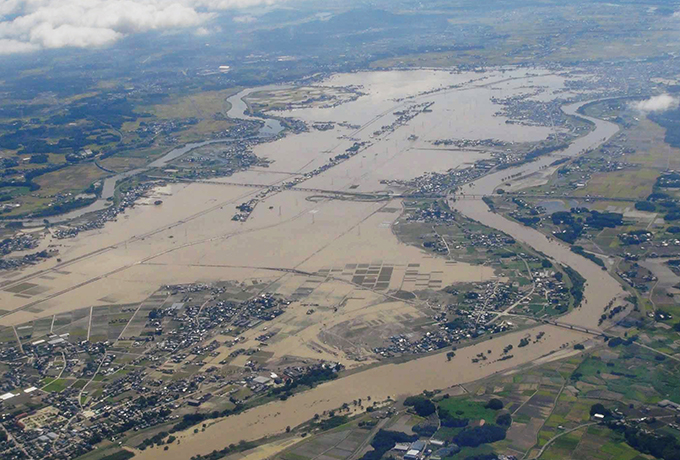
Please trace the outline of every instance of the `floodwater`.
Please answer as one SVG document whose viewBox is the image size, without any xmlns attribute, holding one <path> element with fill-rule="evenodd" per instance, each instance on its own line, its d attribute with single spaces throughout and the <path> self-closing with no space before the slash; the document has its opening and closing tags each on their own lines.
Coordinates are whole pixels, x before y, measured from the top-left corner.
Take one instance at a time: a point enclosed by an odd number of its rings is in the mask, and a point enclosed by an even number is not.
<svg viewBox="0 0 680 460">
<path fill-rule="evenodd" d="M 265 91 L 275 89 L 284 89 L 290 87 L 283 85 L 270 85 L 268 86 L 245 89 L 227 99 L 231 106 L 228 115 L 232 118 L 239 118 L 252 121 L 265 122 L 259 132 L 259 136 L 264 137 L 273 137 L 279 134 L 284 128 L 278 120 L 271 118 L 264 119 L 251 116 L 247 105 L 244 99 L 254 92 Z"/>
<path fill-rule="evenodd" d="M 161 168 L 192 150 L 206 145 L 228 141 L 219 139 L 190 143 L 174 148 L 161 157 L 155 160 L 145 167 L 136 169 L 113 175 L 104 179 L 101 197 L 93 203 L 85 207 L 63 214 L 48 218 L 49 222 L 56 223 L 66 222 L 93 212 L 101 211 L 111 205 L 109 198 L 113 197 L 117 183 L 122 180 L 139 174 L 152 168 Z M 283 127 L 279 121 L 271 118 L 263 120 L 246 114 L 247 106 L 243 99 L 256 90 L 260 91 L 264 88 L 248 88 L 227 99 L 231 106 L 229 115 L 239 118 L 264 122 L 258 133 L 259 137 L 274 137 L 283 131 Z M 25 225 L 30 226 L 43 225 L 43 219 L 20 219 Z M 273 86 L 270 88 L 285 88 L 282 86 Z"/>
<path fill-rule="evenodd" d="M 425 390 L 443 389 L 454 385 L 473 381 L 497 373 L 503 373 L 514 367 L 540 359 L 551 350 L 557 350 L 549 359 L 559 359 L 574 353 L 573 344 L 583 341 L 586 337 L 581 333 L 551 326 L 541 326 L 531 330 L 532 338 L 541 331 L 546 333 L 540 344 L 532 344 L 524 348 L 511 359 L 503 361 L 495 361 L 501 354 L 503 348 L 510 344 L 516 347 L 525 332 L 518 332 L 458 350 L 455 357 L 449 362 L 443 354 L 432 355 L 400 364 L 390 364 L 377 367 L 326 383 L 283 401 L 277 401 L 253 409 L 239 415 L 218 420 L 201 432 L 194 434 L 192 428 L 176 435 L 182 444 L 170 446 L 170 452 L 174 458 L 187 459 L 196 454 L 205 454 L 241 440 L 253 440 L 284 432 L 287 426 L 293 427 L 311 419 L 314 415 L 338 408 L 344 403 L 350 403 L 355 399 L 382 401 L 402 395 L 417 394 Z M 162 448 L 153 448 L 137 453 L 136 457 L 141 460 L 154 459 L 163 454 Z M 486 354 L 489 349 L 491 353 L 487 364 L 471 364 L 471 359 L 480 352 Z"/>
<path fill-rule="evenodd" d="M 189 143 L 173 149 L 160 158 L 154 161 L 145 167 L 136 169 L 113 175 L 104 179 L 101 197 L 93 203 L 85 207 L 67 213 L 49 217 L 48 220 L 52 223 L 57 223 L 66 222 L 78 218 L 87 214 L 105 209 L 112 204 L 108 199 L 113 197 L 117 183 L 122 180 L 139 174 L 151 168 L 164 167 L 173 160 L 196 148 L 213 143 L 226 142 L 223 140 L 211 140 L 193 143 Z M 43 225 L 43 219 L 21 219 L 20 221 L 29 226 L 38 226 Z"/>
<path fill-rule="evenodd" d="M 320 85 L 361 84 L 368 95 L 331 109 L 299 109 L 282 114 L 314 121 L 346 121 L 360 126 L 310 132 L 255 146 L 255 153 L 272 161 L 270 167 L 241 172 L 219 183 L 172 184 L 163 194 L 163 206 L 135 206 L 99 231 L 85 232 L 70 240 L 48 241 L 59 246 L 61 263 L 53 259 L 4 276 L 0 302 L 8 312 L 0 318 L 1 325 L 13 325 L 83 307 L 139 302 L 163 284 L 232 280 L 249 284 L 256 281 L 285 292 L 294 292 L 306 279 L 284 271 L 294 269 L 308 272 L 360 263 L 381 263 L 403 266 L 418 263 L 423 274 L 441 274 L 443 284 L 492 279 L 493 269 L 448 261 L 399 242 L 390 228 L 399 220 L 402 203 L 399 199 L 383 202 L 340 201 L 321 198 L 314 191 L 285 190 L 263 196 L 260 184 L 279 184 L 296 177 L 305 177 L 299 187 L 328 190 L 387 191 L 385 180 L 410 179 L 429 171 L 443 172 L 487 156 L 486 152 L 431 150 L 433 140 L 445 138 L 500 139 L 510 142 L 543 139 L 552 131 L 542 127 L 506 125 L 491 97 L 505 97 L 532 92 L 533 83 L 560 90 L 562 79 L 540 70 L 455 74 L 444 71 L 370 72 L 335 76 Z M 467 382 L 541 359 L 555 359 L 572 352 L 571 345 L 585 337 L 576 331 L 541 324 L 529 332 L 534 336 L 543 330 L 547 333 L 541 344 L 528 346 L 510 360 L 470 365 L 471 356 L 490 349 L 496 360 L 504 346 L 517 343 L 528 332 L 518 332 L 464 349 L 449 363 L 443 355 L 424 357 L 406 363 L 373 368 L 318 387 L 285 401 L 277 401 L 214 424 L 200 434 L 183 433 L 181 446 L 171 446 L 173 458 L 187 458 L 198 453 L 206 453 L 242 439 L 255 439 L 274 434 L 359 397 L 377 400 Z M 514 236 L 561 262 L 571 265 L 587 279 L 586 304 L 563 320 L 594 329 L 605 304 L 623 291 L 605 271 L 538 233 L 489 212 L 482 200 L 459 200 L 454 205 L 468 216 Z M 339 318 L 328 318 L 327 324 L 361 317 L 363 308 L 376 305 L 372 314 L 388 317 L 389 307 L 408 309 L 403 304 L 376 304 L 378 293 L 334 280 L 316 289 L 341 292 L 357 301 L 339 309 Z M 466 193 L 490 193 L 513 172 L 529 173 L 555 158 L 549 158 L 483 178 L 466 188 Z M 565 153 L 574 155 L 615 133 L 615 126 L 595 119 L 597 130 L 574 143 Z M 396 120 L 395 111 L 422 102 L 435 102 L 431 112 L 421 113 L 405 125 L 375 133 Z M 358 141 L 370 142 L 372 146 L 335 167 L 315 175 L 309 174 Z M 306 326 L 293 312 L 282 319 L 290 321 L 291 334 L 311 339 L 323 331 L 323 321 Z M 237 205 L 258 196 L 261 201 L 246 222 L 231 221 Z M 248 117 L 242 98 L 261 87 L 233 95 L 231 117 Z M 281 351 L 308 356 L 307 343 L 281 340 Z M 29 282 L 37 285 L 30 295 L 18 295 L 6 290 Z M 149 449 L 139 458 L 152 458 L 163 454 Z M 400 285 L 396 278 L 390 289 Z"/>
<path fill-rule="evenodd" d="M 577 271 L 587 280 L 584 295 L 584 305 L 561 318 L 564 322 L 593 329 L 597 329 L 597 319 L 602 313 L 606 305 L 614 298 L 624 298 L 625 292 L 619 283 L 608 273 L 592 262 L 572 252 L 568 245 L 554 238 L 548 238 L 538 231 L 507 219 L 498 214 L 491 212 L 486 204 L 478 196 L 492 194 L 496 188 L 505 183 L 508 177 L 516 175 L 527 176 L 538 174 L 548 175 L 556 170 L 557 166 L 549 167 L 558 157 L 575 156 L 587 150 L 595 148 L 618 132 L 618 126 L 609 122 L 577 114 L 578 108 L 586 103 L 570 104 L 562 109 L 568 114 L 580 116 L 594 123 L 595 129 L 586 135 L 577 139 L 566 149 L 553 155 L 542 157 L 536 161 L 513 168 L 509 168 L 483 177 L 463 187 L 455 202 L 449 201 L 452 206 L 466 216 L 483 224 L 504 232 L 529 245 L 560 263 L 569 266 Z M 477 199 L 468 199 L 472 195 L 476 195 Z"/>
<path fill-rule="evenodd" d="M 498 361 L 485 366 L 470 366 L 469 361 L 475 354 L 491 348 L 493 356 L 507 344 L 514 343 L 526 333 L 515 333 L 460 350 L 450 364 L 446 363 L 442 354 L 414 360 L 404 364 L 383 366 L 355 374 L 337 381 L 328 383 L 283 402 L 274 402 L 212 425 L 204 432 L 194 435 L 188 432 L 183 434 L 181 447 L 174 448 L 174 454 L 182 458 L 211 450 L 242 439 L 250 440 L 282 432 L 286 426 L 294 426 L 311 418 L 313 414 L 338 407 L 343 403 L 361 397 L 371 396 L 374 400 L 402 394 L 411 394 L 471 381 L 530 362 L 544 362 L 566 356 L 572 344 L 585 338 L 580 333 L 564 329 L 542 326 L 532 329 L 531 334 L 546 331 L 546 343 L 522 351 L 522 355 L 506 361 Z M 538 232 L 507 220 L 497 214 L 491 213 L 482 201 L 461 199 L 454 203 L 455 207 L 465 215 L 493 228 L 506 232 L 558 261 L 575 269 L 587 280 L 583 306 L 562 318 L 565 322 L 593 329 L 597 328 L 597 320 L 608 301 L 624 296 L 624 290 L 610 275 L 588 260 L 572 253 L 567 246 L 547 238 Z M 517 173 L 530 174 L 544 169 L 556 158 L 547 157 L 535 162 L 485 177 L 465 188 L 467 194 L 490 194 L 510 176 Z M 560 155 L 576 155 L 596 146 L 617 132 L 618 126 L 600 120 L 590 119 L 597 126 L 590 134 L 579 139 Z M 580 104 L 575 104 L 564 108 L 566 113 L 575 114 Z M 157 453 L 153 450 L 139 454 L 140 458 L 152 458 Z M 557 352 L 550 356 L 550 350 Z"/>
</svg>

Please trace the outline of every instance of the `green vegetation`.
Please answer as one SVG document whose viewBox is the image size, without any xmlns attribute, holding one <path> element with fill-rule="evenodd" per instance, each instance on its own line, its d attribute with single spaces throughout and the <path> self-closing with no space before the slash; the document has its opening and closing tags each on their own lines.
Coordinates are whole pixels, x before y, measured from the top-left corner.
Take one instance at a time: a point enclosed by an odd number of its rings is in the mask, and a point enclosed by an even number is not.
<svg viewBox="0 0 680 460">
<path fill-rule="evenodd" d="M 134 453 L 131 452 L 126 450 L 121 450 L 119 451 L 114 453 L 101 458 L 101 460 L 127 460 L 133 457 L 134 457 Z"/>
<path fill-rule="evenodd" d="M 449 419 L 485 420 L 486 423 L 491 423 L 495 421 L 496 415 L 496 411 L 487 407 L 482 403 L 465 398 L 449 398 L 438 401 L 439 413 L 445 412 L 442 422 Z"/>
<path fill-rule="evenodd" d="M 476 447 L 482 444 L 491 443 L 505 439 L 506 431 L 503 427 L 492 424 L 485 424 L 481 426 L 469 427 L 462 430 L 454 439 L 457 444 L 461 446 Z"/>
<path fill-rule="evenodd" d="M 572 245 L 570 249 L 575 253 L 590 260 L 599 266 L 605 268 L 606 266 L 603 260 L 595 255 L 585 251 L 583 247 L 576 245 Z"/>
<path fill-rule="evenodd" d="M 580 274 L 570 267 L 565 265 L 563 268 L 570 280 L 572 285 L 570 292 L 574 300 L 574 307 L 580 306 L 583 299 L 583 294 L 585 283 L 585 279 Z"/>
<path fill-rule="evenodd" d="M 65 379 L 57 379 L 48 383 L 43 389 L 44 391 L 49 392 L 60 392 L 64 390 L 68 385 L 69 381 Z"/>
<path fill-rule="evenodd" d="M 404 403 L 405 406 L 412 406 L 417 414 L 422 417 L 426 417 L 432 414 L 436 411 L 436 406 L 429 399 L 422 396 L 413 396 L 407 398 Z"/>
<path fill-rule="evenodd" d="M 504 405 L 502 401 L 501 400 L 496 398 L 491 398 L 493 399 L 489 400 L 485 406 L 487 408 L 496 411 L 503 409 Z"/>
</svg>

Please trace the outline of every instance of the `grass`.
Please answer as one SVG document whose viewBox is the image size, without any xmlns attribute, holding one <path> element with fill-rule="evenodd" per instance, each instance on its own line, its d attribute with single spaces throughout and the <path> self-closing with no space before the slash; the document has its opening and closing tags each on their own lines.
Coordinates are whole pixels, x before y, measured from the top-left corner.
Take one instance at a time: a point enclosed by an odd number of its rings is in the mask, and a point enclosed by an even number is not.
<svg viewBox="0 0 680 460">
<path fill-rule="evenodd" d="M 454 416 L 461 418 L 466 418 L 472 420 L 484 419 L 488 423 L 492 423 L 496 420 L 497 412 L 493 410 L 485 408 L 483 403 L 467 399 L 457 398 L 450 398 L 439 401 L 439 406 L 447 411 Z"/>
<path fill-rule="evenodd" d="M 587 186 L 572 193 L 577 196 L 593 195 L 598 196 L 603 196 L 611 198 L 628 198 L 643 199 L 652 193 L 653 186 L 656 179 L 660 174 L 659 170 L 643 168 L 635 168 L 626 170 L 594 174 L 588 182 Z"/>
<path fill-rule="evenodd" d="M 43 388 L 44 391 L 49 392 L 60 392 L 62 391 L 68 386 L 69 382 L 67 379 L 57 379 L 52 381 L 49 384 Z"/>
</svg>

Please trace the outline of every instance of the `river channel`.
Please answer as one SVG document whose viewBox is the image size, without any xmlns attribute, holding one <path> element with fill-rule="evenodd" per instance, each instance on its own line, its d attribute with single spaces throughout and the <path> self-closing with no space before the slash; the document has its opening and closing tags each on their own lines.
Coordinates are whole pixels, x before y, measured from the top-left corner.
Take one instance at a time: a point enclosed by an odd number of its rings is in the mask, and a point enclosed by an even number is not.
<svg viewBox="0 0 680 460">
<path fill-rule="evenodd" d="M 590 133 L 575 140 L 564 150 L 543 157 L 533 162 L 487 175 L 467 185 L 456 195 L 450 199 L 449 204 L 464 216 L 501 231 L 545 254 L 560 263 L 569 266 L 578 272 L 587 280 L 584 295 L 584 306 L 574 310 L 560 319 L 567 323 L 594 329 L 597 324 L 597 319 L 611 299 L 625 295 L 621 285 L 606 271 L 589 260 L 573 253 L 568 245 L 556 239 L 548 237 L 536 230 L 505 218 L 491 211 L 479 197 L 493 194 L 495 189 L 508 181 L 516 181 L 512 177 L 524 177 L 534 174 L 552 172 L 558 168 L 551 165 L 559 158 L 576 156 L 597 147 L 619 131 L 618 126 L 610 122 L 578 114 L 578 109 L 590 102 L 583 102 L 564 106 L 563 110 L 566 114 L 581 117 L 593 123 L 595 127 Z"/>
</svg>

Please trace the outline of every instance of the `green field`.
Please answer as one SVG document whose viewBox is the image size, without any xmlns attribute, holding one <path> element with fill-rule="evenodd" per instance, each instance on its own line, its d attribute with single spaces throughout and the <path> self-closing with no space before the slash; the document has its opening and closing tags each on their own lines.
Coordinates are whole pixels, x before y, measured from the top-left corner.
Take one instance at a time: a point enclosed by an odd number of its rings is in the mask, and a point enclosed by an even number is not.
<svg viewBox="0 0 680 460">
<path fill-rule="evenodd" d="M 488 423 L 493 423 L 498 415 L 497 411 L 484 407 L 485 403 L 461 398 L 451 398 L 447 399 L 443 399 L 438 402 L 439 406 L 458 418 L 466 418 L 472 420 L 470 421 L 483 419 Z"/>
<path fill-rule="evenodd" d="M 44 391 L 49 392 L 60 392 L 64 390 L 72 381 L 65 379 L 57 379 L 48 383 L 43 389 Z"/>
</svg>

